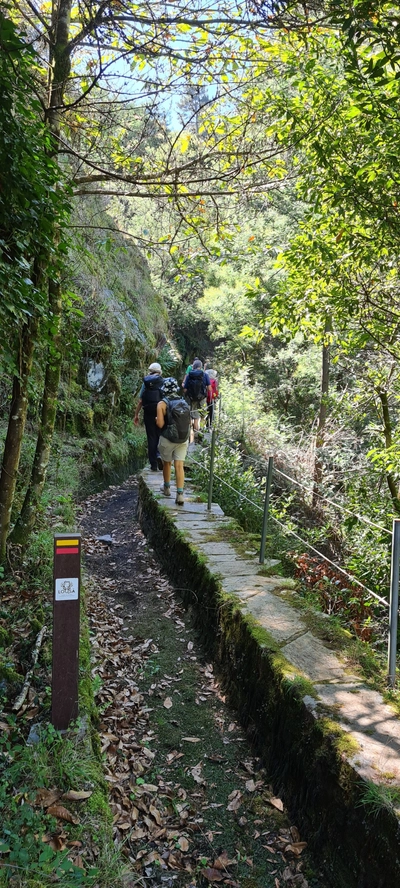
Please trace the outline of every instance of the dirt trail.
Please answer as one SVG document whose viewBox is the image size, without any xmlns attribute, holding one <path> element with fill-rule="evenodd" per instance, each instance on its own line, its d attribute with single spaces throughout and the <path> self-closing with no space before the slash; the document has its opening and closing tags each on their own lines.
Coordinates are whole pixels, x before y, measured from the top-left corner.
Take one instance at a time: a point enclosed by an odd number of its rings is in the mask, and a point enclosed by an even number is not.
<svg viewBox="0 0 400 888">
<path fill-rule="evenodd" d="M 216 884 L 242 888 L 326 888 L 327 882 L 310 858 L 296 826 L 289 821 L 280 799 L 275 797 L 266 774 L 226 703 L 212 665 L 204 661 L 189 621 L 168 579 L 163 575 L 136 521 L 137 482 L 134 478 L 89 498 L 83 506 L 81 519 L 97 701 L 101 712 L 100 735 L 106 759 L 105 771 L 110 790 L 116 841 L 122 844 L 127 866 L 126 885 L 195 888 Z"/>
</svg>

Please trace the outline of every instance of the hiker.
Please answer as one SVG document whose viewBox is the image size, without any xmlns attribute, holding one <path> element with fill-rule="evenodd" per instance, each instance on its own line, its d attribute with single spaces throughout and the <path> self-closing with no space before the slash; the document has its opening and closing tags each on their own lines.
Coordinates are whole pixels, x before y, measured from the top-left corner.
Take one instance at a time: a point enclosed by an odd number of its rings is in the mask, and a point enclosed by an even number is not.
<svg viewBox="0 0 400 888">
<path fill-rule="evenodd" d="M 213 424 L 215 407 L 215 402 L 219 396 L 219 391 L 217 373 L 214 369 L 207 368 L 207 374 L 210 380 L 210 390 L 207 391 L 207 413 L 206 424 L 208 429 L 211 429 Z"/>
<path fill-rule="evenodd" d="M 156 471 L 162 468 L 162 462 L 158 453 L 158 448 L 160 432 L 156 423 L 157 405 L 161 397 L 161 388 L 163 384 L 162 369 L 159 363 L 155 362 L 148 367 L 148 374 L 144 377 L 134 418 L 134 424 L 138 426 L 140 410 L 143 408 L 144 425 L 146 430 L 148 450 L 148 454 L 151 470 Z"/>
<path fill-rule="evenodd" d="M 192 363 L 188 365 L 182 382 L 182 387 L 184 382 L 184 381 L 189 372 L 193 369 L 193 365 L 194 361 L 198 361 L 200 359 L 197 357 L 195 357 L 193 363 Z"/>
<path fill-rule="evenodd" d="M 184 487 L 184 462 L 188 448 L 190 427 L 190 409 L 185 399 L 180 396 L 178 381 L 172 377 L 168 377 L 164 381 L 161 393 L 161 399 L 158 404 L 156 422 L 160 432 L 159 445 L 160 455 L 163 462 L 163 483 L 161 490 L 164 496 L 171 496 L 171 465 L 174 460 L 176 487 L 176 495 L 175 504 L 184 505 L 183 491 Z"/>
<path fill-rule="evenodd" d="M 210 379 L 208 375 L 203 369 L 203 365 L 200 359 L 195 359 L 191 370 L 187 373 L 183 382 L 183 389 L 189 400 L 191 412 L 191 416 L 193 420 L 194 437 L 196 438 L 200 429 L 200 410 L 206 398 L 208 393 L 211 388 Z"/>
</svg>

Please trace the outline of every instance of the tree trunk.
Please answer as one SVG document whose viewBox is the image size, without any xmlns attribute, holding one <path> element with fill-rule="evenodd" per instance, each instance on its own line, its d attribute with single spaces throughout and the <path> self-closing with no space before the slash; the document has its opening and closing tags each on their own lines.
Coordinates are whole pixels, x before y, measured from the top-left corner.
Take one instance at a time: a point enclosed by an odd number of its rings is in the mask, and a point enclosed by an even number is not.
<svg viewBox="0 0 400 888">
<path fill-rule="evenodd" d="M 60 287 L 51 280 L 49 286 L 50 307 L 53 329 L 55 329 L 53 341 L 49 346 L 44 385 L 41 416 L 35 454 L 29 483 L 22 508 L 10 537 L 10 542 L 18 544 L 25 544 L 34 526 L 38 509 L 45 484 L 52 443 L 57 407 L 58 388 L 59 384 L 62 359 L 60 337 L 61 311 L 62 305 Z"/>
<path fill-rule="evenodd" d="M 322 481 L 323 465 L 318 452 L 325 442 L 325 433 L 328 408 L 329 387 L 330 375 L 330 344 L 325 339 L 322 352 L 321 396 L 317 430 L 316 434 L 313 487 L 313 491 L 312 504 L 313 508 L 318 507 L 320 485 Z M 330 318 L 327 318 L 325 324 L 325 335 L 329 334 L 332 327 Z"/>
<path fill-rule="evenodd" d="M 388 395 L 386 390 L 379 389 L 378 392 L 378 396 L 381 402 L 384 427 L 385 447 L 388 451 L 392 446 L 392 429 L 389 410 Z M 391 472 L 386 472 L 386 478 L 394 508 L 397 513 L 400 514 L 400 501 L 394 476 Z"/>
<path fill-rule="evenodd" d="M 57 398 L 61 367 L 60 330 L 62 309 L 61 286 L 54 273 L 49 279 L 49 314 L 54 332 L 54 338 L 48 349 L 40 425 L 31 475 L 24 502 L 11 536 L 11 542 L 21 544 L 26 543 L 35 521 L 46 478 L 54 430 L 57 406 Z M 50 70 L 47 121 L 49 129 L 53 137 L 52 154 L 56 156 L 59 150 L 60 122 L 65 86 L 70 70 L 70 58 L 69 31 L 72 0 L 60 0 L 59 5 L 54 7 L 54 16 L 52 30 L 53 37 L 50 55 Z M 59 241 L 59 228 L 54 226 L 54 243 L 57 248 Z"/>
<path fill-rule="evenodd" d="M 19 465 L 22 442 L 25 427 L 28 405 L 28 385 L 32 365 L 34 348 L 38 325 L 37 319 L 31 318 L 23 329 L 20 342 L 19 374 L 14 376 L 12 398 L 7 433 L 4 446 L 3 460 L 0 478 L 0 562 L 4 561 L 6 553 L 6 543 L 10 525 L 12 508 Z"/>
</svg>

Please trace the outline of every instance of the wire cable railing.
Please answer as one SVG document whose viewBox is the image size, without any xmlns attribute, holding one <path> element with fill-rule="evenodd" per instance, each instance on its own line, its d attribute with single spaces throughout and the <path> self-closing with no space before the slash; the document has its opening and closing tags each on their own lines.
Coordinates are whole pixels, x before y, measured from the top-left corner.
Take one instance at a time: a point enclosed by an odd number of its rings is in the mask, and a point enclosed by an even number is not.
<svg viewBox="0 0 400 888">
<path fill-rule="evenodd" d="M 269 515 L 282 529 L 286 535 L 292 535 L 307 548 L 329 564 L 343 575 L 349 580 L 364 590 L 368 596 L 372 597 L 380 603 L 384 608 L 389 608 L 389 602 L 371 590 L 355 577 L 349 573 L 339 565 L 330 559 L 311 544 L 305 540 L 297 533 L 293 529 L 288 527 L 275 516 Z M 214 477 L 232 491 L 237 494 L 239 498 L 246 501 L 259 511 L 263 513 L 263 507 L 231 485 L 224 479 L 214 472 Z M 203 469 L 206 467 L 192 457 L 191 462 Z"/>
<path fill-rule="evenodd" d="M 397 653 L 397 633 L 399 601 L 400 561 L 400 518 L 393 519 L 391 569 L 390 580 L 390 590 L 389 601 L 376 593 L 347 571 L 326 556 L 294 530 L 286 525 L 273 515 L 269 515 L 269 496 L 273 470 L 273 459 L 271 455 L 268 460 L 264 509 L 257 503 L 214 472 L 214 462 L 216 435 L 215 427 L 212 432 L 209 465 L 209 476 L 208 509 L 211 509 L 213 480 L 214 478 L 234 492 L 240 499 L 249 503 L 254 508 L 264 513 L 261 538 L 260 563 L 264 563 L 265 557 L 265 546 L 268 517 L 280 526 L 285 535 L 290 535 L 297 539 L 300 543 L 341 574 L 345 576 L 351 583 L 364 590 L 366 596 L 375 600 L 382 607 L 389 610 L 388 657 L 388 683 L 393 687 L 396 681 Z M 388 529 L 335 503 L 328 498 L 320 496 L 335 507 L 358 519 L 367 525 L 385 533 L 390 533 Z M 291 482 L 310 492 L 306 487 L 280 470 L 274 470 Z M 195 459 L 191 460 L 203 470 L 207 471 L 206 466 Z M 233 452 L 238 452 L 225 441 L 224 445 Z M 206 453 L 210 446 L 202 447 L 202 452 Z M 249 459 L 259 465 L 261 460 Z"/>
<path fill-rule="evenodd" d="M 390 530 L 372 521 L 364 516 L 350 510 L 326 496 L 318 492 L 314 492 L 313 488 L 308 487 L 274 466 L 274 472 L 292 483 L 310 495 L 316 495 L 318 499 L 328 503 L 338 510 L 343 512 L 352 517 L 356 518 L 363 523 L 391 536 L 392 535 Z M 246 455 L 246 460 L 258 466 L 262 465 L 265 469 L 265 464 L 262 458 L 255 458 Z M 224 445 L 234 453 L 238 452 L 224 440 Z"/>
</svg>

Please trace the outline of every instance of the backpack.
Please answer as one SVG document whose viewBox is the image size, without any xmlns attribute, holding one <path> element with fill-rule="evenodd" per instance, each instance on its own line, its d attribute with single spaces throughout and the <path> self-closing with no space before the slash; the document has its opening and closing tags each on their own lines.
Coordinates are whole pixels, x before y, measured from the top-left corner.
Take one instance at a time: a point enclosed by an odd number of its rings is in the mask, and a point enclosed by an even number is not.
<svg viewBox="0 0 400 888">
<path fill-rule="evenodd" d="M 207 391 L 207 404 L 211 404 L 217 398 L 219 393 L 218 388 L 218 384 L 217 379 L 212 378 L 210 377 L 211 392 Z"/>
<path fill-rule="evenodd" d="M 152 375 L 145 376 L 143 380 L 144 386 L 144 390 L 142 398 L 142 405 L 144 409 L 148 408 L 152 408 L 155 413 L 157 403 L 161 400 L 161 388 L 164 382 L 163 377 L 157 374 L 150 374 Z"/>
<path fill-rule="evenodd" d="M 162 429 L 161 434 L 170 441 L 174 443 L 183 443 L 189 438 L 190 416 L 190 408 L 188 404 L 182 397 L 178 399 L 165 399 L 167 409 L 166 413 L 167 425 Z"/>
<path fill-rule="evenodd" d="M 197 370 L 191 370 L 188 374 L 185 387 L 188 396 L 191 401 L 201 401 L 206 397 L 207 391 L 207 386 L 205 380 L 205 374 L 203 370 L 199 369 Z"/>
</svg>

